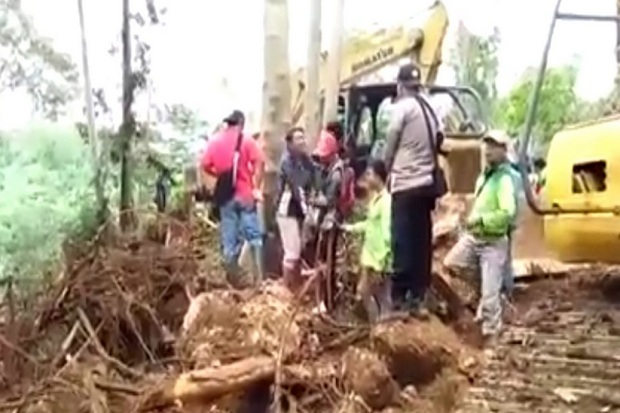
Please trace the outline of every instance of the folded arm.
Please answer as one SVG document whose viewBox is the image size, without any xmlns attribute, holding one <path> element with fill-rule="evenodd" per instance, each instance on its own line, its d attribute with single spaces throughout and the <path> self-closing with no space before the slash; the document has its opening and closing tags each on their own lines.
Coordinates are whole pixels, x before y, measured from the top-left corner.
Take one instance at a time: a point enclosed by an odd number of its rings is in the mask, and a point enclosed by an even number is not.
<svg viewBox="0 0 620 413">
<path fill-rule="evenodd" d="M 507 232 L 512 222 L 513 218 L 516 213 L 516 200 L 514 194 L 514 185 L 511 175 L 505 174 L 500 180 L 498 184 L 497 195 L 498 208 L 494 210 L 483 213 L 479 216 L 482 227 L 490 232 L 497 233 Z"/>
</svg>

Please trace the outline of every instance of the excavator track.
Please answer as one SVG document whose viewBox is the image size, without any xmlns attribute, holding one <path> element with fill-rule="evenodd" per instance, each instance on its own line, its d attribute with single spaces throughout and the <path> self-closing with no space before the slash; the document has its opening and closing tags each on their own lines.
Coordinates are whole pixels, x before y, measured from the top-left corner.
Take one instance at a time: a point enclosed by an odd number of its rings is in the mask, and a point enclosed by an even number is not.
<svg viewBox="0 0 620 413">
<path fill-rule="evenodd" d="M 576 412 L 585 413 L 620 412 L 620 329 L 620 278 L 589 274 L 557 280 L 545 280 L 531 283 L 515 300 L 513 315 L 496 350 L 487 355 L 484 367 L 457 411 L 464 413 L 520 413 L 527 412 L 562 413 Z"/>
</svg>

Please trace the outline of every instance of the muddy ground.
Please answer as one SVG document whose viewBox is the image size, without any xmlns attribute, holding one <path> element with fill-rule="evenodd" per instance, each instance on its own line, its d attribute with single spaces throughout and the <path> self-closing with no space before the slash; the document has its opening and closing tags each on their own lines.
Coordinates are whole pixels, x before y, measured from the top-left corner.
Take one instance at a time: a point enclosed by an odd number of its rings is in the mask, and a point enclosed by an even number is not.
<svg viewBox="0 0 620 413">
<path fill-rule="evenodd" d="M 602 268 L 593 269 L 554 279 L 536 280 L 520 286 L 520 290 L 515 299 L 515 306 L 510 313 L 505 333 L 495 354 L 488 354 L 484 367 L 458 408 L 458 412 L 469 413 L 498 412 L 502 413 L 533 412 L 555 412 L 559 413 L 580 412 L 588 413 L 620 411 L 620 318 L 620 275 L 614 270 Z"/>
<path fill-rule="evenodd" d="M 258 288 L 233 289 L 225 283 L 219 262 L 217 231 L 198 219 L 185 223 L 162 217 L 142 235 L 101 238 L 71 255 L 62 274 L 34 295 L 17 294 L 5 302 L 0 333 L 1 360 L 0 371 L 0 411 L 16 411 L 32 413 L 185 411 L 206 412 L 361 412 L 450 411 L 480 364 L 477 350 L 468 345 L 444 318 L 433 316 L 427 320 L 401 320 L 371 328 L 361 319 L 313 314 L 312 276 L 304 300 L 296 298 L 274 281 L 263 282 Z M 359 274 L 356 241 L 348 238 L 339 254 L 340 282 L 344 287 L 336 314 L 351 314 L 350 290 Z M 450 218 L 436 229 L 437 237 L 448 241 L 463 209 L 459 199 L 440 207 L 440 215 Z"/>
<path fill-rule="evenodd" d="M 0 411 L 37 413 L 94 412 L 190 412 L 263 413 L 268 411 L 325 413 L 484 412 L 521 412 L 525 409 L 543 412 L 612 412 L 620 403 L 613 392 L 620 376 L 620 362 L 615 352 L 618 342 L 618 290 L 613 277 L 600 268 L 566 278 L 531 282 L 515 297 L 515 308 L 498 352 L 489 355 L 472 346 L 470 331 L 441 311 L 427 320 L 406 319 L 372 327 L 352 317 L 335 318 L 311 314 L 312 300 L 299 300 L 271 280 L 254 289 L 235 290 L 227 286 L 222 276 L 215 230 L 197 220 L 187 223 L 163 219 L 143 236 L 97 240 L 67 262 L 65 272 L 37 295 L 5 300 L 0 327 Z M 455 230 L 466 209 L 466 199 L 455 197 L 440 204 L 435 227 L 436 265 L 455 238 Z M 340 255 L 343 283 L 352 286 L 358 273 L 355 240 L 348 240 Z M 449 280 L 460 295 L 469 296 L 472 288 L 457 280 Z M 346 287 L 340 313 L 347 314 Z M 440 297 L 436 297 L 437 309 L 446 309 Z"/>
</svg>

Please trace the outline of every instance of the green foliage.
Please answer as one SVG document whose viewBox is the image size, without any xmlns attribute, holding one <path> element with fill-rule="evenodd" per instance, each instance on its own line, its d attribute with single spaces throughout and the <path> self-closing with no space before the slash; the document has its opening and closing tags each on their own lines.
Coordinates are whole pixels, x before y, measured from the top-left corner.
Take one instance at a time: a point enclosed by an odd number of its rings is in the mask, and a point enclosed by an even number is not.
<svg viewBox="0 0 620 413">
<path fill-rule="evenodd" d="M 548 142 L 554 135 L 567 124 L 578 121 L 584 105 L 575 93 L 575 86 L 577 75 L 577 68 L 571 65 L 548 69 L 541 90 L 533 133 L 534 138 L 543 142 Z M 524 74 L 521 79 L 498 106 L 497 119 L 502 127 L 506 128 L 510 134 L 520 134 L 525 124 L 530 99 L 536 81 L 537 69 L 530 68 Z"/>
<path fill-rule="evenodd" d="M 173 129 L 180 134 L 186 137 L 194 135 L 201 130 L 206 128 L 208 125 L 205 121 L 201 120 L 196 112 L 182 104 L 173 104 L 171 105 L 166 105 L 165 109 L 166 113 L 166 121 L 170 123 Z"/>
<path fill-rule="evenodd" d="M 83 142 L 76 128 L 45 124 L 36 126 L 20 132 L 4 136 L 1 142 L 0 171 L 0 264 L 0 277 L 14 276 L 20 278 L 30 278 L 40 276 L 49 264 L 56 262 L 62 251 L 63 242 L 69 237 L 78 235 L 89 236 L 94 228 L 96 207 L 92 183 L 93 171 L 87 146 Z"/>
<path fill-rule="evenodd" d="M 0 65 L 0 91 L 20 89 L 26 90 L 31 97 L 36 109 L 51 119 L 56 119 L 65 105 L 76 96 L 78 79 L 78 72 L 70 56 L 59 53 L 54 49 L 50 41 L 42 37 L 36 32 L 32 20 L 24 14 L 20 7 L 20 3 L 13 0 L 0 0 L 0 50 L 4 58 Z"/>
<path fill-rule="evenodd" d="M 496 81 L 499 67 L 498 50 L 501 40 L 499 31 L 496 27 L 490 36 L 479 36 L 472 33 L 462 24 L 458 27 L 456 47 L 452 50 L 451 65 L 455 72 L 457 85 L 471 87 L 480 95 L 483 111 L 488 114 L 492 113 L 497 97 Z"/>
</svg>

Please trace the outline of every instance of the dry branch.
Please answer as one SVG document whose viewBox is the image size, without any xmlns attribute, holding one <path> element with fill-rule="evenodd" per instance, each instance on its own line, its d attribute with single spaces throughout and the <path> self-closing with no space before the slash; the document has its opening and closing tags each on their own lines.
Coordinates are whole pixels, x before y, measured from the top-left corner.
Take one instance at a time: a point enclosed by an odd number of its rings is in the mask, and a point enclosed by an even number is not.
<svg viewBox="0 0 620 413">
<path fill-rule="evenodd" d="M 78 315 L 83 326 L 87 332 L 100 357 L 122 374 L 133 379 L 136 379 L 142 376 L 140 373 L 124 364 L 117 359 L 108 354 L 98 338 L 94 329 L 83 309 L 78 308 Z"/>
<path fill-rule="evenodd" d="M 203 369 L 182 374 L 178 378 L 165 382 L 160 389 L 147 398 L 140 410 L 145 411 L 174 405 L 178 401 L 185 403 L 208 403 L 227 394 L 239 391 L 247 388 L 253 384 L 266 380 L 272 380 L 275 374 L 275 362 L 272 357 L 260 356 L 239 361 L 223 366 Z"/>
</svg>

